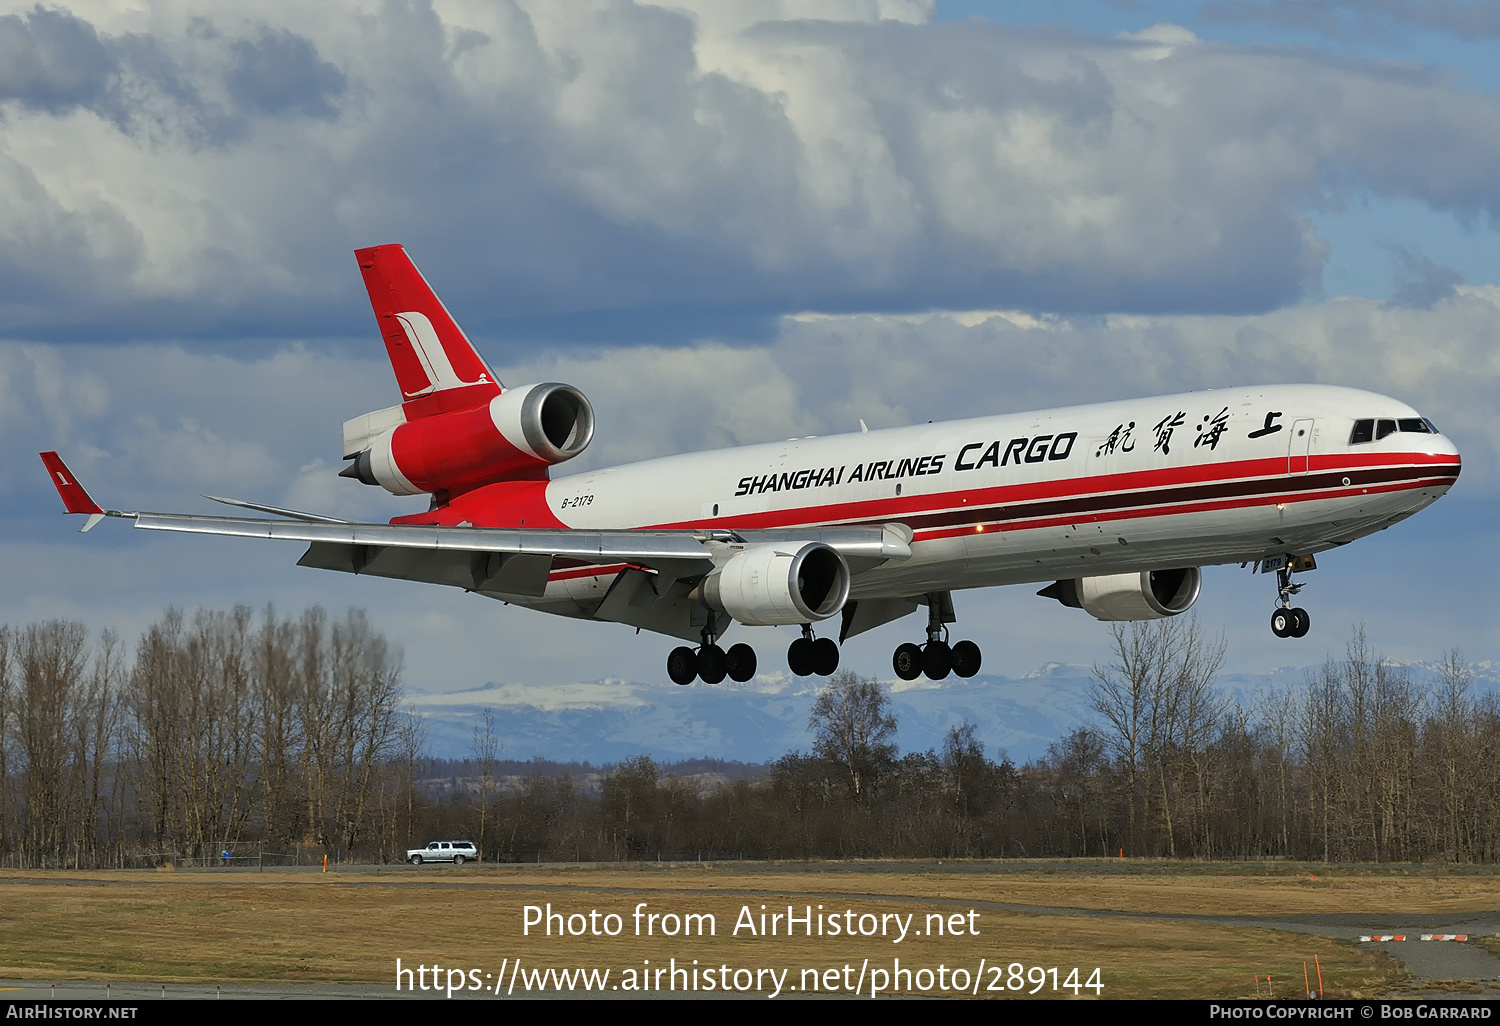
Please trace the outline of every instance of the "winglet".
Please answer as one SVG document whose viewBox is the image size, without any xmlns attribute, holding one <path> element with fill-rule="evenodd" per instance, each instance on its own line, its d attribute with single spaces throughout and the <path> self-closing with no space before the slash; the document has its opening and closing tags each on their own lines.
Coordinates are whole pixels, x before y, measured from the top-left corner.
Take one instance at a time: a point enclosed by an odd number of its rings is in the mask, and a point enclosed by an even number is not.
<svg viewBox="0 0 1500 1026">
<path fill-rule="evenodd" d="M 56 451 L 39 454 L 51 477 L 65 505 L 67 513 L 88 514 L 89 518 L 81 530 L 86 533 L 104 518 L 105 512 L 90 496 L 63 461 Z"/>
</svg>

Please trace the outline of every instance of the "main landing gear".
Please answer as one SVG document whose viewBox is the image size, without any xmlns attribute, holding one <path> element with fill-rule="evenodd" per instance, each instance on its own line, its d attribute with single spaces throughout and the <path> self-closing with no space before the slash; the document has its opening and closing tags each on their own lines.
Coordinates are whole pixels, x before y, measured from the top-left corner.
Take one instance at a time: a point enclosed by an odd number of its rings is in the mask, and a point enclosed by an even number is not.
<svg viewBox="0 0 1500 1026">
<path fill-rule="evenodd" d="M 1291 606 L 1291 600 L 1305 585 L 1301 583 L 1292 583 L 1291 576 L 1298 557 L 1294 557 L 1277 570 L 1278 594 L 1278 607 L 1271 616 L 1271 628 L 1274 635 L 1279 638 L 1302 638 L 1310 631 L 1310 618 L 1305 609 Z"/>
<path fill-rule="evenodd" d="M 726 651 L 715 643 L 716 635 L 711 631 L 714 625 L 712 618 L 702 633 L 703 643 L 697 650 L 684 646 L 676 648 L 668 655 L 667 670 L 670 679 L 680 685 L 688 685 L 697 677 L 709 684 L 718 684 L 727 676 L 738 683 L 748 681 L 756 673 L 757 661 L 755 652 L 749 645 L 741 643 L 733 645 Z"/>
<path fill-rule="evenodd" d="M 788 667 L 795 676 L 801 677 L 814 675 L 829 676 L 837 670 L 840 658 L 840 651 L 837 643 L 831 638 L 814 638 L 810 624 L 803 624 L 802 636 L 791 643 L 787 653 Z"/>
<path fill-rule="evenodd" d="M 953 622 L 951 599 L 947 592 L 928 596 L 929 618 L 926 644 L 920 647 L 912 643 L 899 645 L 893 654 L 893 669 L 902 680 L 913 680 L 923 674 L 933 680 L 945 679 L 951 672 L 963 678 L 969 678 L 978 673 L 982 660 L 981 651 L 974 642 L 966 640 L 949 645 L 945 621 Z"/>
</svg>

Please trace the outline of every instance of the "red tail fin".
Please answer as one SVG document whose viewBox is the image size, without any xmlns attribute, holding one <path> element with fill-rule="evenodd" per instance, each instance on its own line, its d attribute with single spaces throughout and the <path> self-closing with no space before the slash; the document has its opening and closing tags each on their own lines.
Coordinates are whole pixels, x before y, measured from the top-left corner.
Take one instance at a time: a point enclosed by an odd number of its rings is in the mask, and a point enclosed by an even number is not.
<svg viewBox="0 0 1500 1026">
<path fill-rule="evenodd" d="M 449 410 L 470 408 L 488 400 L 502 391 L 492 372 L 406 254 L 402 245 L 390 244 L 355 251 L 379 327 L 402 394 L 408 421 Z"/>
</svg>

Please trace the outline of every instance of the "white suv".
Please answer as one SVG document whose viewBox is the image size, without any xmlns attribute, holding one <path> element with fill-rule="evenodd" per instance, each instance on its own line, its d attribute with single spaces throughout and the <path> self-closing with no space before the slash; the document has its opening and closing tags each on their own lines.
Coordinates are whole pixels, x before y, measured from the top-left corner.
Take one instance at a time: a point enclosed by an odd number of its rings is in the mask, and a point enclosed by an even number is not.
<svg viewBox="0 0 1500 1026">
<path fill-rule="evenodd" d="M 473 843 L 469 841 L 434 841 L 424 848 L 408 849 L 407 854 L 407 861 L 413 865 L 420 865 L 426 862 L 451 862 L 457 865 L 462 865 L 467 861 L 478 861 L 478 853 Z"/>
</svg>

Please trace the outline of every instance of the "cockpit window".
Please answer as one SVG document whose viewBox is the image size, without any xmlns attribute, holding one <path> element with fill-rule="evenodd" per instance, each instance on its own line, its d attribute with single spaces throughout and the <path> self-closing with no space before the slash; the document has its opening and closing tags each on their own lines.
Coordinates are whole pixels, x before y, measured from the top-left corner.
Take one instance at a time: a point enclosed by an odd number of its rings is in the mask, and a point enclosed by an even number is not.
<svg viewBox="0 0 1500 1026">
<path fill-rule="evenodd" d="M 1363 419 L 1355 421 L 1348 444 L 1354 445 L 1365 443 L 1384 438 L 1397 431 L 1414 433 L 1435 434 L 1439 433 L 1431 421 L 1425 418 L 1403 418 L 1398 420 L 1390 419 Z"/>
<path fill-rule="evenodd" d="M 1433 434 L 1440 434 L 1434 423 L 1428 418 L 1423 418 L 1423 420 Z"/>
</svg>

